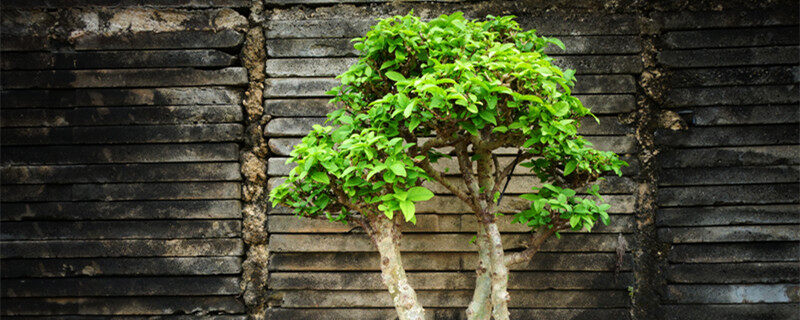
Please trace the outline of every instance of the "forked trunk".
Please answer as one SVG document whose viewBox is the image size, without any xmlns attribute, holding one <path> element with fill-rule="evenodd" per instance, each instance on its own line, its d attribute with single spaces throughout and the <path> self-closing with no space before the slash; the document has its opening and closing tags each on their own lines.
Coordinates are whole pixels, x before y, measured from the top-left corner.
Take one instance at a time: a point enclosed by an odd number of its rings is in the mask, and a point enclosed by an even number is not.
<svg viewBox="0 0 800 320">
<path fill-rule="evenodd" d="M 391 220 L 381 214 L 372 217 L 366 218 L 368 226 L 367 231 L 378 250 L 380 255 L 380 265 L 382 273 L 382 279 L 392 297 L 398 316 L 398 320 L 424 320 L 424 310 L 419 302 L 415 291 L 410 285 L 403 267 L 399 247 L 399 241 L 400 233 L 397 225 Z"/>
<path fill-rule="evenodd" d="M 479 229 L 476 238 L 476 243 L 478 247 L 479 261 L 479 265 L 476 271 L 477 275 L 476 280 L 476 284 L 473 298 L 466 312 L 468 320 L 489 320 L 491 317 L 492 306 L 491 301 L 491 293 L 492 289 L 491 282 L 491 271 L 492 264 L 490 258 L 490 241 L 485 230 L 484 224 L 479 224 Z"/>
</svg>

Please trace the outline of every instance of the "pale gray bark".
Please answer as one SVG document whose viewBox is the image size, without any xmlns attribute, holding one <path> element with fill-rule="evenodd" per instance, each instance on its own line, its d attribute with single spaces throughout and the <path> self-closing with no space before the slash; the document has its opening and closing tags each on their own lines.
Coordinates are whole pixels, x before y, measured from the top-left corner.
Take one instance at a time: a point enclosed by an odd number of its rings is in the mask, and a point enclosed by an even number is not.
<svg viewBox="0 0 800 320">
<path fill-rule="evenodd" d="M 476 244 L 478 247 L 479 261 L 479 265 L 476 271 L 477 275 L 475 288 L 473 298 L 466 312 L 468 320 L 489 320 L 491 316 L 492 305 L 491 304 L 491 262 L 489 255 L 490 248 L 490 242 L 485 230 L 484 224 L 479 224 L 479 229 L 476 238 Z"/>
<path fill-rule="evenodd" d="M 485 225 L 486 230 L 490 243 L 489 255 L 492 266 L 491 279 L 491 283 L 492 293 L 491 300 L 493 308 L 492 313 L 495 320 L 508 320 L 510 316 L 508 308 L 508 303 L 510 296 L 507 290 L 509 274 L 506 266 L 503 248 L 499 230 L 495 221 Z"/>
<path fill-rule="evenodd" d="M 425 319 L 424 310 L 418 300 L 416 292 L 410 285 L 403 267 L 399 247 L 400 232 L 396 223 L 390 219 L 381 214 L 377 214 L 377 216 L 370 217 L 366 217 L 366 229 L 379 252 L 381 259 L 380 264 L 382 275 L 382 279 L 392 297 L 398 316 L 398 320 L 421 320 Z"/>
</svg>

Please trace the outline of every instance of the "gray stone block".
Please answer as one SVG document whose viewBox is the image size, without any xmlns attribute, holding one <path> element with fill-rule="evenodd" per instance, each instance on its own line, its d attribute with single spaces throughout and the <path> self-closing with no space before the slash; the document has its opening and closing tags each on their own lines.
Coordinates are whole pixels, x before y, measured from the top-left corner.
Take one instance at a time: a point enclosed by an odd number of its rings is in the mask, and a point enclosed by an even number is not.
<svg viewBox="0 0 800 320">
<path fill-rule="evenodd" d="M 795 105 L 761 105 L 757 106 L 735 106 L 707 107 L 691 108 L 691 123 L 700 126 L 727 125 L 750 124 L 773 124 L 796 123 L 800 117 L 800 109 Z"/>
<path fill-rule="evenodd" d="M 233 162 L 206 162 L 208 163 L 162 164 L 130 164 L 108 165 L 81 165 L 59 166 L 13 166 L 0 168 L 0 177 L 7 184 L 73 183 L 101 183 L 124 182 L 166 182 L 189 181 L 240 181 L 239 163 Z"/>
<path fill-rule="evenodd" d="M 240 256 L 243 252 L 242 239 L 180 239 L 166 240 L 88 240 L 80 241 L 64 240 L 42 241 L 17 241 L 0 243 L 2 258 L 77 258 L 100 257 L 184 257 L 207 256 Z"/>
<path fill-rule="evenodd" d="M 5 89 L 29 89 L 86 88 L 144 87 L 177 86 L 190 86 L 243 85 L 247 83 L 247 76 L 245 68 L 232 67 L 216 70 L 206 70 L 183 68 L 145 69 L 112 69 L 88 70 L 6 71 L 1 83 Z"/>
<path fill-rule="evenodd" d="M 792 144 L 800 141 L 800 127 L 794 124 L 782 124 L 778 125 L 758 126 L 736 126 L 714 127 L 695 127 L 691 128 L 687 131 L 673 131 L 661 130 L 656 133 L 656 142 L 663 145 L 677 147 L 724 147 L 758 145 L 771 145 Z"/>
<path fill-rule="evenodd" d="M 43 220 L 58 220 L 63 221 L 80 220 L 173 219 L 241 219 L 241 206 L 239 200 L 182 200 L 180 201 L 156 201 L 74 202 L 1 203 L 0 207 L 3 213 L 2 221 Z"/>
<path fill-rule="evenodd" d="M 734 225 L 794 224 L 800 223 L 800 215 L 796 214 L 800 211 L 800 205 L 764 205 L 762 206 L 729 206 L 707 207 L 673 208 L 667 208 L 659 209 L 655 219 L 658 226 L 688 226 Z"/>
<path fill-rule="evenodd" d="M 744 243 L 689 244 L 681 244 L 673 246 L 668 254 L 668 261 L 675 263 L 727 263 L 750 262 L 796 262 L 800 257 L 800 243 L 796 242 L 746 242 Z"/>
<path fill-rule="evenodd" d="M 784 225 L 768 226 L 715 226 L 693 227 L 681 227 L 659 228 L 658 235 L 660 240 L 667 243 L 697 243 L 720 242 L 773 241 L 796 241 L 800 240 L 800 225 Z"/>
<path fill-rule="evenodd" d="M 759 10 L 731 9 L 733 10 L 715 11 L 690 11 L 686 10 L 674 12 L 655 12 L 654 15 L 655 20 L 660 22 L 664 29 L 669 30 L 703 29 L 716 28 L 735 28 L 765 26 L 787 26 L 796 25 L 798 20 L 798 13 L 794 10 L 777 9 L 767 10 Z"/>
<path fill-rule="evenodd" d="M 240 122 L 243 117 L 242 107 L 237 105 L 198 105 L 196 106 L 132 107 L 57 109 L 6 109 L 0 110 L 0 115 L 3 119 L 1 127 L 30 127 L 35 126 L 52 127 L 75 126 L 108 125 L 141 125 L 164 124 L 188 124 L 211 123 Z"/>
<path fill-rule="evenodd" d="M 27 128 L 5 128 L 1 131 L 8 146 L 79 144 L 106 144 L 119 143 L 124 144 L 147 143 L 175 143 L 198 142 L 217 142 L 236 141 L 240 139 L 243 131 L 242 124 L 229 124 L 177 125 L 151 126 L 115 126 L 81 127 Z"/>
<path fill-rule="evenodd" d="M 700 303 L 704 304 L 727 303 L 785 303 L 792 302 L 797 303 L 800 299 L 800 289 L 797 284 L 748 284 L 726 285 L 686 285 L 668 285 L 665 299 L 670 302 L 685 303 Z"/>
<path fill-rule="evenodd" d="M 44 52 L 4 53 L 4 58 L 0 65 L 3 70 L 28 70 L 51 69 L 88 69 L 121 68 L 196 67 L 223 67 L 232 66 L 236 60 L 235 56 L 218 50 L 204 49 L 197 49 L 193 50 L 152 50 L 118 51 L 63 52 Z"/>
<path fill-rule="evenodd" d="M 796 183 L 782 184 L 774 184 L 735 185 L 727 186 L 704 186 L 662 187 L 658 189 L 657 202 L 662 207 L 713 205 L 771 204 L 791 204 L 800 203 L 800 185 Z"/>
<path fill-rule="evenodd" d="M 658 61 L 668 66 L 677 68 L 698 67 L 748 66 L 751 65 L 770 65 L 779 64 L 796 65 L 800 60 L 799 56 L 800 52 L 796 46 L 787 46 L 783 47 L 734 48 L 718 49 L 707 49 L 679 50 L 673 51 L 667 50 L 663 51 L 658 54 Z"/>
<path fill-rule="evenodd" d="M 1 313 L 5 316 L 21 315 L 30 316 L 59 316 L 65 314 L 74 314 L 79 313 L 84 317 L 88 315 L 112 315 L 116 318 L 123 315 L 170 315 L 178 312 L 187 314 L 196 312 L 213 313 L 243 313 L 245 309 L 241 302 L 236 298 L 231 296 L 210 296 L 192 297 L 187 296 L 183 297 L 126 297 L 78 298 L 68 297 L 55 299 L 51 298 L 10 298 L 5 300 L 8 305 Z"/>
<path fill-rule="evenodd" d="M 727 283 L 731 284 L 752 283 L 772 284 L 775 283 L 797 283 L 800 279 L 800 264 L 788 262 L 771 262 L 757 263 L 734 263 L 712 264 L 678 264 L 669 266 L 666 273 L 666 279 L 673 283 Z"/>
<path fill-rule="evenodd" d="M 795 165 L 800 164 L 800 149 L 795 145 L 776 145 L 772 146 L 717 147 L 698 148 L 688 149 L 677 149 L 667 150 L 659 157 L 661 166 L 667 168 L 712 167 L 750 166 L 765 165 Z"/>
<path fill-rule="evenodd" d="M 57 164 L 89 164 L 112 163 L 144 163 L 177 162 L 233 161 L 238 161 L 238 146 L 234 143 L 193 143 L 191 144 L 158 144 L 93 146 L 89 145 L 12 147 L 4 146 L 2 163 L 16 165 Z"/>
<path fill-rule="evenodd" d="M 222 199 L 238 199 L 241 195 L 240 184 L 236 182 L 176 182 L 174 183 L 126 183 L 104 184 L 65 184 L 5 185 L 1 186 L 3 201 L 12 202 L 57 201 L 80 201 L 93 200 L 108 201 L 131 200 L 181 200 Z"/>
<path fill-rule="evenodd" d="M 663 41 L 667 48 L 675 49 L 706 48 L 761 46 L 797 45 L 800 35 L 796 27 L 766 27 L 768 28 L 724 29 L 700 30 L 667 32 L 663 37 Z"/>
<path fill-rule="evenodd" d="M 101 278 L 97 279 L 87 278 L 45 279 L 2 279 L 3 291 L 4 298 L 55 297 L 64 297 L 81 296 L 85 297 L 98 296 L 196 296 L 234 295 L 240 293 L 239 277 L 223 276 L 202 277 L 202 281 L 191 277 L 147 277 L 125 278 Z"/>
<path fill-rule="evenodd" d="M 723 167 L 701 168 L 686 168 L 664 169 L 659 173 L 659 186 L 719 185 L 728 184 L 752 184 L 775 183 L 785 183 L 800 182 L 800 167 L 794 166 L 781 166 L 771 167 Z"/>
<path fill-rule="evenodd" d="M 24 222 L 3 222 L 7 227 L 0 232 L 0 240 L 8 241 L 27 240 L 45 240 L 68 239 L 76 240 L 85 239 L 151 239 L 224 238 L 233 238 L 241 236 L 241 222 L 237 220 L 187 220 L 181 221 L 135 220 L 133 221 L 110 221 L 74 222 L 54 221 Z"/>
<path fill-rule="evenodd" d="M 85 276 L 168 276 L 211 275 L 235 275 L 241 273 L 241 259 L 237 257 L 169 257 L 165 258 L 102 258 L 80 259 L 10 259 L 1 266 L 4 278 L 19 278 L 23 277 L 44 278 L 76 277 Z"/>
<path fill-rule="evenodd" d="M 63 108 L 86 107 L 92 106 L 101 107 L 147 105 L 169 106 L 174 105 L 224 105 L 239 104 L 242 99 L 242 90 L 231 88 L 208 86 L 210 87 L 182 87 L 122 89 L 90 89 L 68 90 L 8 90 L 0 91 L 0 99 L 4 100 L 3 108 Z"/>
<path fill-rule="evenodd" d="M 780 66 L 778 67 L 746 67 L 724 68 L 682 69 L 670 72 L 667 80 L 672 88 L 707 86 L 746 85 L 782 85 L 795 83 L 800 77 L 800 67 L 793 67 Z"/>
</svg>

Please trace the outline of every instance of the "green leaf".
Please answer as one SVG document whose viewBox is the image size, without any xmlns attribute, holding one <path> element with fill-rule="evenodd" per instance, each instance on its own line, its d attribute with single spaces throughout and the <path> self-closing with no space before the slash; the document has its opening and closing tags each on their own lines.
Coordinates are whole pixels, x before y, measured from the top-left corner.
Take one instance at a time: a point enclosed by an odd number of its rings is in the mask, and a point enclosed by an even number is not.
<svg viewBox="0 0 800 320">
<path fill-rule="evenodd" d="M 575 76 L 575 70 L 573 69 L 569 69 L 565 71 L 564 72 L 564 78 L 569 81 L 575 79 L 574 74 Z"/>
<path fill-rule="evenodd" d="M 382 70 L 386 68 L 390 67 L 396 64 L 396 61 L 392 60 L 390 60 L 383 63 L 380 68 Z"/>
<path fill-rule="evenodd" d="M 330 201 L 330 199 L 327 195 L 323 194 L 322 193 L 314 202 L 315 206 L 316 206 L 321 209 L 325 209 Z"/>
<path fill-rule="evenodd" d="M 408 197 L 408 192 L 404 191 L 398 191 L 391 195 L 398 200 L 402 201 L 409 200 Z"/>
<path fill-rule="evenodd" d="M 407 118 L 412 114 L 413 110 L 417 100 L 412 100 L 405 108 L 403 112 L 404 117 Z"/>
<path fill-rule="evenodd" d="M 434 193 L 424 187 L 413 187 L 408 190 L 407 200 L 413 201 L 415 202 L 426 201 L 430 199 L 434 196 Z"/>
<path fill-rule="evenodd" d="M 368 180 L 375 174 L 387 168 L 386 167 L 386 166 L 382 164 L 374 167 L 368 174 L 366 179 Z"/>
<path fill-rule="evenodd" d="M 388 78 L 396 82 L 406 80 L 406 78 L 401 74 L 397 72 L 393 71 L 387 71 L 385 74 L 387 78 Z"/>
<path fill-rule="evenodd" d="M 478 136 L 478 131 L 474 124 L 473 124 L 470 122 L 459 122 L 460 126 L 474 136 Z"/>
<path fill-rule="evenodd" d="M 352 132 L 352 126 L 348 125 L 345 125 L 340 127 L 332 133 L 331 134 L 333 141 L 338 143 L 344 141 Z"/>
<path fill-rule="evenodd" d="M 577 161 L 575 160 L 570 160 L 565 166 L 564 172 L 564 176 L 566 176 L 573 172 L 576 169 L 577 165 Z"/>
<path fill-rule="evenodd" d="M 559 117 L 565 116 L 569 111 L 569 106 L 566 102 L 562 101 L 559 101 L 553 105 L 554 112 L 554 116 L 555 115 Z"/>
<path fill-rule="evenodd" d="M 525 148 L 527 148 L 531 146 L 535 143 L 539 141 L 538 140 L 537 138 L 529 138 L 524 142 L 522 147 Z"/>
<path fill-rule="evenodd" d="M 508 130 L 509 129 L 505 126 L 499 126 L 492 129 L 492 132 L 497 132 L 506 133 Z"/>
<path fill-rule="evenodd" d="M 408 125 L 409 131 L 413 132 L 415 128 L 417 128 L 421 122 L 420 119 L 415 117 L 410 120 Z"/>
<path fill-rule="evenodd" d="M 414 218 L 415 212 L 415 206 L 413 202 L 407 200 L 405 201 L 401 201 L 399 204 L 401 210 L 405 218 L 405 221 L 410 221 Z"/>
<path fill-rule="evenodd" d="M 534 201 L 534 208 L 537 212 L 541 212 L 547 202 L 547 200 L 545 199 L 536 199 L 538 200 Z"/>
<path fill-rule="evenodd" d="M 400 176 L 406 176 L 406 172 L 404 164 L 401 162 L 396 162 L 389 166 L 390 169 L 395 175 Z"/>
<path fill-rule="evenodd" d="M 478 113 L 478 110 L 476 105 L 472 104 L 467 104 L 465 101 L 464 104 L 467 110 L 472 113 Z M 461 100 L 457 100 L 456 104 L 462 104 L 458 102 L 463 101 Z"/>
<path fill-rule="evenodd" d="M 601 220 L 604 225 L 609 225 L 610 221 L 610 219 L 608 213 L 600 211 L 599 214 L 601 218 Z"/>
<path fill-rule="evenodd" d="M 490 111 L 486 110 L 483 110 L 479 112 L 479 116 L 486 121 L 495 125 L 497 124 L 494 114 Z"/>
<path fill-rule="evenodd" d="M 541 196 L 537 194 L 523 194 L 519 196 L 520 198 L 525 199 L 531 201 L 535 201 L 541 199 Z"/>
<path fill-rule="evenodd" d="M 326 173 L 317 171 L 311 174 L 311 178 L 315 181 L 325 184 L 330 184 L 330 181 L 328 176 Z"/>
<path fill-rule="evenodd" d="M 570 224 L 571 227 L 574 228 L 577 226 L 581 219 L 581 217 L 577 215 L 572 215 L 569 220 Z"/>
<path fill-rule="evenodd" d="M 556 45 L 563 50 L 565 50 L 565 46 L 562 41 L 556 38 L 547 38 L 547 42 L 552 43 Z"/>
</svg>

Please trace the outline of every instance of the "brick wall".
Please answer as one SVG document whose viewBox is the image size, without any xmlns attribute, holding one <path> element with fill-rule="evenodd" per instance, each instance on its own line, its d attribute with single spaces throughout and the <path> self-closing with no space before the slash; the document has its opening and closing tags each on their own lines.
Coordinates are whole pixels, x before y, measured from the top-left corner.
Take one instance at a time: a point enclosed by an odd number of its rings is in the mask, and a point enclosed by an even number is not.
<svg viewBox="0 0 800 320">
<path fill-rule="evenodd" d="M 240 103 L 247 74 L 237 56 L 248 21 L 234 10 L 215 4 L 202 5 L 191 2 L 146 6 L 91 6 L 104 1 L 77 1 L 69 8 L 38 1 L 7 1 L 2 13 L 2 224 L 2 316 L 119 318 L 126 316 L 245 314 L 244 305 L 238 300 L 242 253 L 239 156 L 243 114 Z"/>
</svg>

